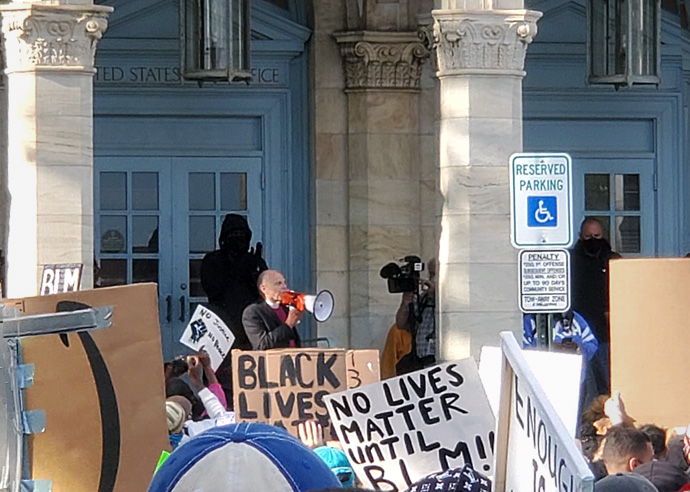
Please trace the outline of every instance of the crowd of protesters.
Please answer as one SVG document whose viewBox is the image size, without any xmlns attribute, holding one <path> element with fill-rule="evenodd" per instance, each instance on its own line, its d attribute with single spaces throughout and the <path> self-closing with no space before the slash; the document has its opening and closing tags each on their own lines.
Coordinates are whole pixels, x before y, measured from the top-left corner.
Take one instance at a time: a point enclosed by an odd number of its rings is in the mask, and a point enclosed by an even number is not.
<svg viewBox="0 0 690 492">
<path fill-rule="evenodd" d="M 610 398 L 605 395 L 600 396 L 583 412 L 581 424 L 580 441 L 583 453 L 595 477 L 595 491 L 606 491 L 674 492 L 690 490 L 690 426 L 665 429 L 653 424 L 638 425 L 634 418 L 627 414 L 621 395 L 615 392 Z"/>
<path fill-rule="evenodd" d="M 326 438 L 320 423 L 305 420 L 298 425 L 299 440 L 280 428 L 264 424 L 236 424 L 232 404 L 232 377 L 229 359 L 213 372 L 208 354 L 202 352 L 165 363 L 167 421 L 172 454 L 156 473 L 148 492 L 276 490 L 309 491 L 349 488 L 360 490 L 354 471 L 335 434 Z M 583 365 L 579 429 L 576 441 L 595 478 L 595 492 L 671 492 L 690 491 L 690 427 L 665 429 L 650 423 L 641 426 L 626 411 L 621 394 L 610 394 L 608 290 L 608 262 L 620 256 L 611 249 L 600 223 L 589 217 L 582 223 L 579 240 L 571 252 L 573 310 L 554 316 L 553 343 L 566 350 L 582 353 Z M 245 218 L 230 213 L 222 225 L 220 249 L 206 256 L 201 276 L 211 304 L 236 335 L 234 348 L 260 350 L 300 346 L 300 339 L 296 329 L 302 315 L 281 305 L 280 294 L 288 288 L 283 274 L 269 268 L 261 257 L 261 245 L 249 250 L 251 233 Z M 434 363 L 425 347 L 434 343 L 433 315 L 425 326 L 423 316 L 413 310 L 413 295 L 404 295 L 382 357 L 383 377 L 393 377 Z M 490 478 L 466 465 L 459 469 L 438 470 L 409 487 L 408 492 L 455 491 L 479 492 L 491 490 Z M 534 316 L 524 316 L 524 348 L 537 348 L 537 331 Z M 435 263 L 432 259 L 426 295 L 433 309 Z M 405 343 L 397 343 L 394 336 L 396 328 L 407 334 Z M 416 364 L 403 364 L 406 354 L 413 354 Z M 420 334 L 421 327 L 431 328 Z"/>
<path fill-rule="evenodd" d="M 294 447 L 288 454 L 294 458 L 296 452 L 302 457 L 300 463 L 314 459 L 309 472 L 313 478 L 321 477 L 320 481 L 309 481 L 307 489 L 283 489 L 288 490 L 324 490 L 334 487 L 357 487 L 358 482 L 352 467 L 336 436 L 325 436 L 321 425 L 315 421 L 304 421 L 298 425 L 299 440 L 288 435 L 286 430 L 264 424 L 235 424 L 234 414 L 210 366 L 208 354 L 201 353 L 166 363 L 166 412 L 171 449 L 183 449 L 198 436 L 207 435 L 209 439 L 218 439 L 224 443 L 244 442 L 250 438 L 277 442 L 271 445 Z M 626 411 L 623 399 L 620 394 L 600 395 L 582 413 L 577 443 L 596 480 L 595 492 L 671 492 L 690 491 L 690 427 L 665 429 L 653 424 L 640 425 Z M 410 492 L 438 490 L 488 490 L 489 478 L 465 465 L 464 469 L 439 471 L 422 483 L 411 486 Z M 232 474 L 227 470 L 217 479 L 226 486 L 217 490 L 242 490 L 235 486 L 243 481 L 237 477 L 245 473 L 257 474 L 257 464 L 245 467 L 233 468 Z M 154 481 L 150 492 L 173 491 Z M 174 451 L 172 456 L 186 456 L 186 460 L 195 461 L 187 454 Z M 455 484 L 469 484 L 466 489 L 456 488 Z M 293 464 L 292 458 L 277 468 Z M 433 483 L 435 488 L 423 487 L 423 483 Z M 193 457 L 200 450 L 190 447 Z M 203 467 L 213 468 L 211 464 L 197 463 Z M 297 469 L 285 473 L 302 473 Z M 278 486 L 271 482 L 266 482 L 266 486 Z M 229 461 L 221 461 L 225 467 Z M 274 466 L 269 463 L 260 466 Z M 331 474 L 324 474 L 326 468 Z"/>
<path fill-rule="evenodd" d="M 171 492 L 201 489 L 205 492 L 222 492 L 251 490 L 298 491 L 361 490 L 352 466 L 332 428 L 329 436 L 325 436 L 321 424 L 314 420 L 301 421 L 298 426 L 299 439 L 289 435 L 285 429 L 261 423 L 235 424 L 235 416 L 211 367 L 209 355 L 202 351 L 194 355 L 170 361 L 164 365 L 166 384 L 166 412 L 170 446 L 173 451 L 154 476 L 148 492 Z M 437 471 L 409 487 L 409 492 L 448 491 L 489 492 L 490 478 L 466 465 L 460 468 Z"/>
</svg>

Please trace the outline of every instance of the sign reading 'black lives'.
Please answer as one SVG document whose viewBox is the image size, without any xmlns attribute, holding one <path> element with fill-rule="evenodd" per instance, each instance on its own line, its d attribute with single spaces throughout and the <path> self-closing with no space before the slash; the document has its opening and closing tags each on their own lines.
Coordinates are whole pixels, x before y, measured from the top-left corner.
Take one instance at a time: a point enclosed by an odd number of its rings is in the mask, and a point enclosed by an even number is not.
<svg viewBox="0 0 690 492">
<path fill-rule="evenodd" d="M 265 351 L 232 351 L 234 407 L 238 422 L 264 422 L 284 427 L 296 436 L 298 423 L 305 420 L 317 419 L 325 428 L 329 424 L 328 412 L 323 398 L 329 394 L 353 388 L 379 380 L 378 350 L 313 349 L 284 349 Z"/>
<path fill-rule="evenodd" d="M 325 397 L 326 405 L 340 440 L 358 476 L 366 488 L 398 491 L 407 489 L 412 483 L 431 473 L 468 464 L 482 473 L 490 475 L 493 457 L 493 433 L 495 421 L 473 360 L 468 359 L 436 366 L 371 385 Z"/>
</svg>

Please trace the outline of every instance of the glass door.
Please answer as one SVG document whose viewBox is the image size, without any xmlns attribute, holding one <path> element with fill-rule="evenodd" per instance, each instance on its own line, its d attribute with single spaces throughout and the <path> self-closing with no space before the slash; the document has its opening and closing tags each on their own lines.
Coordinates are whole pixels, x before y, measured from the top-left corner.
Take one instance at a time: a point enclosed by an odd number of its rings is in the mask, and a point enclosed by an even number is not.
<svg viewBox="0 0 690 492">
<path fill-rule="evenodd" d="M 246 216 L 253 234 L 252 244 L 262 240 L 261 158 L 173 158 L 175 198 L 172 203 L 174 236 L 172 273 L 173 277 L 172 291 L 176 310 L 175 337 L 179 338 L 196 306 L 207 300 L 201 284 L 200 274 L 203 255 L 218 248 L 218 237 L 224 217 L 230 212 Z"/>
<path fill-rule="evenodd" d="M 95 252 L 99 267 L 95 277 L 95 287 L 103 287 L 142 282 L 158 283 L 160 324 L 163 353 L 166 359 L 186 351 L 178 341 L 196 305 L 207 300 L 200 281 L 200 266 L 204 255 L 217 248 L 217 239 L 223 219 L 228 212 L 247 215 L 253 234 L 253 242 L 262 241 L 261 158 L 153 158 L 111 157 L 96 159 L 95 186 Z"/>
<path fill-rule="evenodd" d="M 170 160 L 165 158 L 99 158 L 94 178 L 95 186 L 95 251 L 98 268 L 94 280 L 94 287 L 104 287 L 144 282 L 154 282 L 158 284 L 159 298 L 159 312 L 161 316 L 162 341 L 166 352 L 170 351 L 170 340 L 165 335 L 168 323 L 172 316 L 170 291 L 171 277 L 168 265 L 171 261 L 171 236 L 166 232 L 171 230 L 172 218 L 169 205 L 171 198 L 171 183 Z"/>
<path fill-rule="evenodd" d="M 575 206 L 575 216 L 582 219 L 573 226 L 579 231 L 580 221 L 587 217 L 594 217 L 602 224 L 605 236 L 610 242 L 613 249 L 625 257 L 656 256 L 655 217 L 654 161 L 650 159 L 627 159 L 623 160 L 605 159 L 591 160 L 579 159 L 574 161 L 573 168 Z"/>
</svg>

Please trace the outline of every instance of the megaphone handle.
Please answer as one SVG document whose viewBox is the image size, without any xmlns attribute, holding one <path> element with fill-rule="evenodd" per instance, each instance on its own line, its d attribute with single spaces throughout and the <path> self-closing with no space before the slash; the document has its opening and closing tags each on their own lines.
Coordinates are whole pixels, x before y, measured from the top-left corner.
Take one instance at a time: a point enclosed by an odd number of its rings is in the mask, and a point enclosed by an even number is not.
<svg viewBox="0 0 690 492">
<path fill-rule="evenodd" d="M 295 306 L 291 304 L 291 305 L 288 306 L 289 311 L 296 311 L 301 313 L 303 311 L 301 311 Z M 296 325 L 300 324 L 301 320 L 297 320 L 296 323 Z"/>
<path fill-rule="evenodd" d="M 288 317 L 286 320 L 286 324 L 293 327 L 300 323 L 301 315 L 301 311 L 300 311 L 293 305 L 288 305 Z M 291 317 L 295 318 L 293 313 L 298 313 L 298 315 L 296 319 L 290 320 Z M 293 326 L 290 322 L 294 322 Z"/>
</svg>

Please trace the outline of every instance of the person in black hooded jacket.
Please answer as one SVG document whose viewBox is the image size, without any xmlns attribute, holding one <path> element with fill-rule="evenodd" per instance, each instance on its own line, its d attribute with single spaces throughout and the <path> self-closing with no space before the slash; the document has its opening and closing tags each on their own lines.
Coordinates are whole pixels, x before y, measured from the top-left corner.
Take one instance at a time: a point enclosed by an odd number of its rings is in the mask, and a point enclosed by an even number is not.
<svg viewBox="0 0 690 492">
<path fill-rule="evenodd" d="M 581 409 L 587 408 L 598 395 L 610 394 L 609 301 L 609 260 L 621 257 L 611 247 L 609 243 L 604 237 L 601 223 L 590 216 L 584 220 L 581 226 L 579 239 L 571 251 L 571 308 L 583 316 L 590 326 L 599 343 L 599 348 L 593 357 L 587 364 L 584 392 L 581 401 Z"/>
<path fill-rule="evenodd" d="M 205 255 L 201 267 L 201 284 L 208 298 L 210 309 L 220 316 L 235 336 L 232 349 L 251 350 L 251 345 L 242 324 L 242 315 L 244 308 L 260 299 L 257 281 L 260 273 L 268 268 L 262 256 L 262 243 L 257 243 L 255 248 L 250 248 L 252 234 L 245 216 L 237 214 L 227 214 L 223 222 L 219 238 L 219 249 Z M 216 372 L 218 379 L 226 394 L 228 402 L 232 402 L 231 358 L 229 354 Z"/>
</svg>

